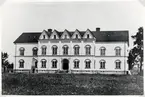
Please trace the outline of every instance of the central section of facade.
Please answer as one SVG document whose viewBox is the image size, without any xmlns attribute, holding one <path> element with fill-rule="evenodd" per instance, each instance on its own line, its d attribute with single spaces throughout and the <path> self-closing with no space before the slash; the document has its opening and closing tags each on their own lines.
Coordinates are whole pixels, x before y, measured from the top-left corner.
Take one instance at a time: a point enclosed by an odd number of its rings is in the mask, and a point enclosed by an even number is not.
<svg viewBox="0 0 145 97">
<path fill-rule="evenodd" d="M 24 33 L 14 42 L 16 47 L 15 52 L 15 64 L 14 68 L 16 72 L 21 72 L 42 73 L 58 73 L 64 71 L 68 72 L 69 73 L 93 73 L 114 74 L 125 74 L 128 70 L 127 59 L 128 37 L 128 31 L 101 31 L 97 27 L 96 31 L 91 31 L 88 29 L 85 31 L 78 31 L 80 30 L 70 31 L 64 30 L 63 32 L 59 32 L 55 30 L 48 29 L 48 31 L 44 30 L 43 32 L 39 33 Z"/>
</svg>

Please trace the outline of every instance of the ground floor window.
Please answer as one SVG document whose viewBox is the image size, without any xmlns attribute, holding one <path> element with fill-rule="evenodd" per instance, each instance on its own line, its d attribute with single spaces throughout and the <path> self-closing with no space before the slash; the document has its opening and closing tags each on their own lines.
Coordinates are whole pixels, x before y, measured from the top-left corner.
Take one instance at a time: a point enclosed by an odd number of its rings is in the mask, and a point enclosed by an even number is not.
<svg viewBox="0 0 145 97">
<path fill-rule="evenodd" d="M 116 64 L 116 69 L 120 69 L 121 67 L 121 61 L 120 60 L 116 60 L 115 62 Z"/>
<path fill-rule="evenodd" d="M 74 68 L 79 68 L 79 60 L 75 59 L 77 60 L 74 60 Z"/>
<path fill-rule="evenodd" d="M 106 64 L 105 60 L 101 60 L 100 63 L 100 69 L 105 69 L 105 62 Z"/>
<path fill-rule="evenodd" d="M 24 68 L 24 60 L 22 59 L 20 60 L 19 61 L 19 68 Z"/>
<path fill-rule="evenodd" d="M 85 59 L 85 63 L 86 67 L 85 68 L 89 69 L 90 68 L 90 64 L 91 62 L 88 58 L 86 61 Z"/>
<path fill-rule="evenodd" d="M 42 59 L 41 62 L 42 63 L 41 68 L 46 68 L 46 60 L 44 59 Z"/>
<path fill-rule="evenodd" d="M 53 60 L 52 61 L 52 68 L 57 68 L 57 60 L 55 59 Z"/>
</svg>

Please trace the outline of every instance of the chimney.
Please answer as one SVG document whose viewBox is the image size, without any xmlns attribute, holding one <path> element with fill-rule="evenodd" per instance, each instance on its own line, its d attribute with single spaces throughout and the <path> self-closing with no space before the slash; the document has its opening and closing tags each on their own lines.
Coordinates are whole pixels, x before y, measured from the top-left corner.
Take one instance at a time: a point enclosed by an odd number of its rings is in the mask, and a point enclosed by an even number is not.
<svg viewBox="0 0 145 97">
<path fill-rule="evenodd" d="M 52 32 L 52 29 L 48 29 L 48 32 Z"/>
<path fill-rule="evenodd" d="M 100 28 L 96 28 L 96 31 L 100 31 Z"/>
</svg>

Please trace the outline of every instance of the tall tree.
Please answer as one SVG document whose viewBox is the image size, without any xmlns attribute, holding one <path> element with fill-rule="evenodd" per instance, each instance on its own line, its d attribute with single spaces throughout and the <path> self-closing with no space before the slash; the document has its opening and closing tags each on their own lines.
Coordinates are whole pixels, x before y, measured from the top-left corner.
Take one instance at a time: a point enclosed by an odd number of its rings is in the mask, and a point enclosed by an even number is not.
<svg viewBox="0 0 145 97">
<path fill-rule="evenodd" d="M 134 34 L 132 37 L 135 41 L 134 40 L 134 45 L 133 49 L 130 50 L 128 60 L 129 65 L 129 69 L 131 69 L 132 68 L 134 64 L 132 64 L 136 61 L 134 60 L 138 60 L 140 62 L 140 66 L 138 67 L 140 67 L 140 71 L 142 71 L 143 61 L 143 27 L 140 27 L 138 30 L 138 31 L 135 36 Z"/>
<path fill-rule="evenodd" d="M 2 67 L 4 71 L 5 72 L 9 64 L 8 59 L 8 54 L 4 52 L 1 52 L 2 65 Z"/>
</svg>

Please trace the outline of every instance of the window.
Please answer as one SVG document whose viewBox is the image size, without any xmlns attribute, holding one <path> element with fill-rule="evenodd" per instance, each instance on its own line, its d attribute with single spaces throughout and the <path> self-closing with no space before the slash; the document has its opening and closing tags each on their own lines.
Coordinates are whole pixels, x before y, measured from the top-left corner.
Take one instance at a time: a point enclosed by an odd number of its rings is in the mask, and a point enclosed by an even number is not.
<svg viewBox="0 0 145 97">
<path fill-rule="evenodd" d="M 26 50 L 22 47 L 18 50 L 20 50 L 20 55 L 23 56 L 24 56 L 24 51 Z"/>
<path fill-rule="evenodd" d="M 54 39 L 56 39 L 56 35 L 54 35 Z"/>
<path fill-rule="evenodd" d="M 91 62 L 88 58 L 86 61 L 85 59 L 86 68 L 90 68 L 90 64 Z"/>
<path fill-rule="evenodd" d="M 120 56 L 121 54 L 121 48 L 120 47 L 116 47 L 115 50 L 116 56 Z"/>
<path fill-rule="evenodd" d="M 46 68 L 46 60 L 44 59 L 42 59 L 41 62 L 42 63 L 41 68 Z"/>
<path fill-rule="evenodd" d="M 35 68 L 37 68 L 37 65 L 38 61 L 35 61 Z"/>
<path fill-rule="evenodd" d="M 89 38 L 89 34 L 87 34 L 87 38 Z"/>
<path fill-rule="evenodd" d="M 116 66 L 116 69 L 120 69 L 121 67 L 121 61 L 120 60 L 116 60 L 115 62 Z"/>
<path fill-rule="evenodd" d="M 76 33 L 76 39 L 78 39 L 78 35 Z"/>
<path fill-rule="evenodd" d="M 106 64 L 105 60 L 101 60 L 100 63 L 100 69 L 105 69 L 105 62 Z"/>
<path fill-rule="evenodd" d="M 79 55 L 79 48 L 81 48 L 77 45 L 75 45 L 74 48 L 74 55 Z"/>
<path fill-rule="evenodd" d="M 67 35 L 65 35 L 65 39 L 67 39 Z"/>
<path fill-rule="evenodd" d="M 38 49 L 39 48 L 35 47 L 31 50 L 33 50 L 33 56 L 37 56 L 37 53 Z"/>
<path fill-rule="evenodd" d="M 105 55 L 105 52 L 106 48 L 105 47 L 101 47 L 100 50 L 100 55 L 103 56 Z"/>
<path fill-rule="evenodd" d="M 90 55 L 91 53 L 91 47 L 92 46 L 88 45 L 84 48 L 86 48 L 86 55 Z"/>
<path fill-rule="evenodd" d="M 19 61 L 19 68 L 24 68 L 24 60 L 22 59 L 20 60 Z"/>
<path fill-rule="evenodd" d="M 64 55 L 68 55 L 68 46 L 66 45 L 64 46 L 63 47 L 63 53 Z"/>
<path fill-rule="evenodd" d="M 79 68 L 79 60 L 77 59 L 75 60 L 74 61 L 74 68 Z"/>
<path fill-rule="evenodd" d="M 42 47 L 42 55 L 46 55 L 46 46 L 44 44 Z"/>
<path fill-rule="evenodd" d="M 58 60 L 54 59 L 52 61 L 52 68 L 57 68 L 57 61 Z"/>
<path fill-rule="evenodd" d="M 43 39 L 45 39 L 45 35 L 43 35 Z"/>
<path fill-rule="evenodd" d="M 55 45 L 53 46 L 52 47 L 52 55 L 57 55 L 57 46 Z"/>
</svg>

